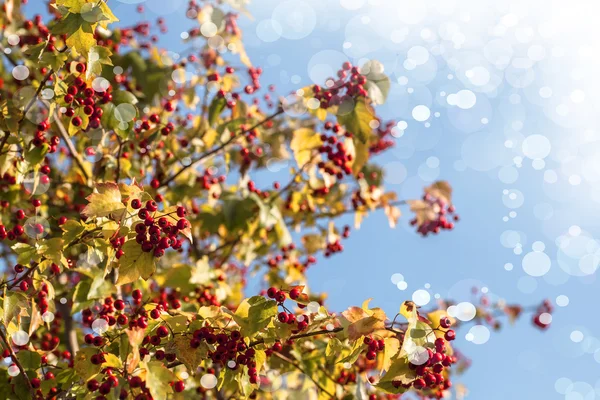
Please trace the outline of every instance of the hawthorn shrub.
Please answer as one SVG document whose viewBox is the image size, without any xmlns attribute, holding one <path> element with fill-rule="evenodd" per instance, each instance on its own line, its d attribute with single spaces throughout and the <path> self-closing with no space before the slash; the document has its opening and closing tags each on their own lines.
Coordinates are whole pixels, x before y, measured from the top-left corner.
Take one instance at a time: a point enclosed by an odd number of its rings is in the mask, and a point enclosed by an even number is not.
<svg viewBox="0 0 600 400">
<path fill-rule="evenodd" d="M 452 347 L 460 321 L 452 317 L 452 301 L 439 301 L 436 308 L 426 311 L 406 300 L 393 317 L 366 302 L 337 314 L 325 308 L 324 295 L 309 291 L 304 272 L 341 251 L 352 229 L 339 220 L 353 213 L 356 229 L 365 215 L 382 209 L 394 227 L 404 206 L 413 216 L 410 222 L 422 236 L 452 229 L 458 220 L 449 183 L 441 181 L 424 188 L 422 199 L 401 200 L 385 189 L 374 157 L 393 146 L 393 121 L 383 121 L 374 111 L 385 99 L 391 83 L 376 60 L 357 67 L 346 62 L 328 81 L 277 98 L 274 86 L 262 87 L 260 66 L 253 66 L 243 48 L 236 1 L 190 2 L 185 13 L 194 27 L 185 34 L 191 50 L 183 60 L 156 46 L 156 33 L 167 31 L 164 22 L 119 22 L 104 0 L 55 0 L 48 3 L 48 22 L 38 15 L 26 17 L 26 0 L 5 0 L 0 15 L 3 30 L 0 105 L 0 189 L 1 209 L 0 242 L 3 264 L 0 340 L 5 363 L 0 369 L 0 397 L 14 399 L 227 399 L 283 397 L 335 399 L 390 399 L 410 391 L 423 398 L 440 398 L 453 388 L 451 378 L 470 362 Z M 489 301 L 482 293 L 470 319 L 499 329 L 498 315 L 519 316 L 523 308 Z M 261 187 L 252 180 L 279 162 L 287 162 L 285 181 Z M 265 290 L 245 299 L 248 273 L 263 276 Z M 543 329 L 552 305 L 545 301 L 534 312 L 533 322 Z"/>
</svg>

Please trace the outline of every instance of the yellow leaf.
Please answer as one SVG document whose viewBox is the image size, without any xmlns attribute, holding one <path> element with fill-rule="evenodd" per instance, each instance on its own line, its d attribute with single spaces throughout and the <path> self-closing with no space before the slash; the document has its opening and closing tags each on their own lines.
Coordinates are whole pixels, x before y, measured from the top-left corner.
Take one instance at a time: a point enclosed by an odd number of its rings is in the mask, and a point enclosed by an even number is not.
<svg viewBox="0 0 600 400">
<path fill-rule="evenodd" d="M 94 25 L 89 30 L 83 24 L 72 34 L 68 37 L 66 41 L 67 47 L 71 49 L 72 53 L 75 55 L 87 56 L 89 51 L 92 47 L 96 45 L 96 40 L 93 33 Z"/>
<path fill-rule="evenodd" d="M 385 344 L 383 357 L 381 363 L 381 371 L 388 371 L 390 368 L 392 362 L 392 358 L 396 356 L 400 348 L 400 342 L 397 338 L 393 337 L 389 337 L 384 339 Z"/>
<path fill-rule="evenodd" d="M 350 307 L 342 313 L 343 317 L 350 322 L 350 323 L 347 329 L 349 340 L 353 341 L 359 339 L 361 336 L 368 335 L 376 331 L 385 329 L 385 313 L 379 309 L 374 309 L 373 311 L 378 310 L 371 315 L 366 311 L 358 307 Z"/>
<path fill-rule="evenodd" d="M 123 248 L 124 254 L 119 260 L 119 264 L 118 271 L 119 275 L 116 284 L 121 285 L 137 281 L 140 277 L 146 280 L 153 274 L 156 268 L 155 262 L 155 258 L 152 252 L 144 252 L 139 244 L 131 240 L 126 242 Z"/>
<path fill-rule="evenodd" d="M 312 152 L 321 146 L 322 142 L 319 134 L 316 133 L 313 129 L 307 128 L 301 128 L 293 131 L 293 138 L 291 142 L 291 148 L 294 153 L 295 159 L 299 167 L 302 167 L 311 160 Z"/>
<path fill-rule="evenodd" d="M 90 202 L 81 213 L 89 218 L 98 217 L 104 217 L 113 214 L 117 218 L 122 218 L 126 208 L 122 201 L 118 185 L 114 183 L 101 183 L 96 185 L 95 192 L 86 198 Z"/>
</svg>

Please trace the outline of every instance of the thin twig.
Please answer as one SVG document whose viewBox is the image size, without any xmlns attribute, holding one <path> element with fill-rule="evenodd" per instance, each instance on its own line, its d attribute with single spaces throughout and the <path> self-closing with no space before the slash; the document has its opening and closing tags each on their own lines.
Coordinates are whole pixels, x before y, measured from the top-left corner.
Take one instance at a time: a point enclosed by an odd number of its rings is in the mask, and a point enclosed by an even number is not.
<svg viewBox="0 0 600 400">
<path fill-rule="evenodd" d="M 29 102 L 24 109 L 23 115 L 19 122 L 19 124 L 25 119 L 27 114 L 33 105 L 37 100 L 38 97 L 46 83 L 50 77 L 53 73 L 53 69 L 50 69 L 41 82 L 37 89 L 35 94 Z"/>
<path fill-rule="evenodd" d="M 178 171 L 174 174 L 168 178 L 161 182 L 160 187 L 166 186 L 176 179 L 180 175 L 188 169 L 194 166 L 201 161 L 221 151 L 222 150 L 238 138 L 267 122 L 273 119 L 284 112 L 281 108 L 277 112 L 257 123 L 251 127 L 231 136 L 231 137 L 220 145 L 201 155 L 197 159 L 193 160 L 190 164 L 184 166 Z"/>
<path fill-rule="evenodd" d="M 310 378 L 313 382 L 321 391 L 325 393 L 332 398 L 337 398 L 336 396 L 328 391 L 318 382 L 309 374 L 304 370 L 300 364 L 294 361 L 278 352 L 274 352 L 273 355 L 288 363 Z"/>
<path fill-rule="evenodd" d="M 119 145 L 117 156 L 117 160 L 116 179 L 117 184 L 120 178 L 121 166 L 121 161 L 120 161 L 124 142 L 123 141 L 120 137 L 119 135 L 116 135 Z"/>
<path fill-rule="evenodd" d="M 3 138 L 1 143 L 0 144 L 0 152 L 1 154 L 2 150 L 7 142 L 9 137 L 10 137 L 10 132 L 5 132 L 5 136 Z"/>
<path fill-rule="evenodd" d="M 60 119 L 56 118 L 55 122 L 58 127 L 61 138 L 65 141 L 73 159 L 80 169 L 84 176 L 87 182 L 90 178 L 84 166 L 83 161 L 80 156 L 75 147 L 68 133 L 65 128 Z"/>
<path fill-rule="evenodd" d="M 322 330 L 305 333 L 291 336 L 288 340 L 294 340 L 309 337 L 325 334 L 334 334 L 343 330 L 342 326 L 331 330 Z M 259 339 L 249 344 L 250 348 L 251 347 L 264 343 L 264 339 Z"/>
<path fill-rule="evenodd" d="M 0 327 L 0 337 L 5 344 L 6 348 L 7 348 L 13 361 L 18 368 L 22 376 L 23 376 L 30 391 L 33 392 L 33 387 L 29 378 L 24 369 L 22 365 L 18 359 L 11 346 L 6 335 Z"/>
</svg>

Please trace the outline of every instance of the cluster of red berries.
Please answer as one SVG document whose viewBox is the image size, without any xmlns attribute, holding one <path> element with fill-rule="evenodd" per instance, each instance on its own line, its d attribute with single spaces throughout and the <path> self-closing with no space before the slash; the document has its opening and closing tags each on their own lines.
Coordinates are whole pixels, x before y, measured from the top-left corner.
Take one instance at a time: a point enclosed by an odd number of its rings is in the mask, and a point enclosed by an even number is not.
<svg viewBox="0 0 600 400">
<path fill-rule="evenodd" d="M 377 141 L 370 146 L 369 150 L 370 154 L 374 155 L 379 154 L 384 151 L 391 147 L 395 145 L 395 139 L 391 138 L 395 125 L 395 121 L 389 121 L 385 124 L 386 125 L 382 124 L 374 131 L 377 138 Z"/>
<path fill-rule="evenodd" d="M 446 203 L 443 199 L 435 198 L 427 192 L 422 199 L 430 208 L 435 215 L 435 217 L 429 221 L 425 221 L 417 227 L 417 232 L 425 237 L 430 233 L 436 234 L 443 230 L 450 230 L 454 229 L 454 221 L 459 221 L 459 216 L 455 214 L 455 207 L 451 204 Z M 419 223 L 416 218 L 410 221 L 411 226 L 415 226 Z"/>
<path fill-rule="evenodd" d="M 367 351 L 365 356 L 367 360 L 372 361 L 377 358 L 377 353 L 385 349 L 385 344 L 384 340 L 380 339 L 379 340 L 375 339 L 370 336 L 365 336 L 363 342 L 367 347 Z"/>
<path fill-rule="evenodd" d="M 157 114 L 152 114 L 147 117 L 145 116 L 137 123 L 134 132 L 139 135 L 146 131 L 150 130 L 154 128 L 158 128 L 161 124 L 161 117 Z M 171 122 L 167 122 L 160 130 L 161 135 L 166 136 L 170 133 L 174 131 L 175 125 Z"/>
<path fill-rule="evenodd" d="M 79 116 L 75 116 L 76 112 L 76 108 L 82 108 L 85 115 L 89 117 L 89 127 L 95 129 L 99 127 L 101 122 L 100 119 L 103 114 L 103 110 L 100 105 L 112 101 L 112 96 L 110 87 L 104 92 L 97 92 L 93 89 L 89 87 L 83 78 L 78 77 L 67 87 L 67 94 L 64 95 L 63 100 L 67 105 L 64 114 L 71 119 L 71 124 L 76 127 L 80 127 L 84 120 Z M 78 73 L 83 74 L 87 68 L 84 63 L 76 63 L 74 68 Z"/>
<path fill-rule="evenodd" d="M 338 139 L 338 135 L 341 131 L 340 125 L 336 124 L 335 125 L 330 122 L 326 122 L 324 125 L 325 130 L 327 131 L 331 130 L 334 134 L 329 136 L 325 133 L 321 134 L 320 138 L 323 143 L 319 148 L 319 152 L 326 154 L 328 162 L 322 161 L 318 162 L 318 167 L 330 175 L 335 175 L 338 179 L 342 179 L 346 175 L 352 175 L 352 170 L 351 163 L 353 159 L 351 154 L 347 154 L 346 151 L 345 145 L 342 141 Z M 345 137 L 352 137 L 351 133 L 346 131 L 344 134 Z M 323 193 L 323 194 L 327 194 L 328 190 Z"/>
<path fill-rule="evenodd" d="M 533 317 L 533 324 L 543 330 L 547 329 L 550 325 L 551 318 L 547 318 L 541 319 L 542 314 L 550 314 L 553 312 L 554 308 L 551 302 L 546 299 L 540 305 L 537 309 Z"/>
<path fill-rule="evenodd" d="M 11 230 L 7 232 L 5 227 L 2 225 L 0 225 L 0 240 L 3 240 L 7 238 L 10 240 L 14 240 L 22 236 L 25 232 L 25 228 L 19 224 L 15 224 Z M 36 236 L 44 233 L 45 227 L 40 223 L 32 223 L 33 232 Z M 18 221 L 23 220 L 26 216 L 24 209 L 19 209 L 15 212 L 15 216 Z M 35 209 L 42 205 L 41 200 L 37 199 L 32 199 L 31 203 Z M 49 166 L 45 165 L 44 171 L 50 172 Z"/>
<path fill-rule="evenodd" d="M 327 243 L 324 255 L 326 256 L 324 257 L 329 257 L 332 255 L 343 251 L 344 248 L 339 239 L 336 239 L 335 241 Z M 349 226 L 345 226 L 341 236 L 345 239 L 349 237 L 350 233 L 350 228 Z"/>
<path fill-rule="evenodd" d="M 359 68 L 355 67 L 349 62 L 345 62 L 340 70 L 337 71 L 337 78 L 329 78 L 326 83 L 327 88 L 323 88 L 317 85 L 313 85 L 313 94 L 316 99 L 320 101 L 320 107 L 326 109 L 332 106 L 340 104 L 349 97 L 354 97 L 358 96 L 367 97 L 368 93 L 364 86 L 367 81 L 366 77 L 360 74 Z"/>
<path fill-rule="evenodd" d="M 102 396 L 107 395 L 111 392 L 113 388 L 119 386 L 119 382 L 118 378 L 114 374 L 111 368 L 106 368 L 102 370 L 104 377 L 102 383 L 98 382 L 98 380 L 94 378 L 87 381 L 86 386 L 88 390 L 92 393 L 98 391 Z M 105 361 L 102 353 L 92 356 L 92 363 L 97 365 L 101 364 Z M 121 389 L 120 398 L 127 398 L 127 392 L 124 388 Z M 101 355 L 102 362 L 98 362 L 94 363 L 93 357 Z"/>
<path fill-rule="evenodd" d="M 413 387 L 418 390 L 428 388 L 433 391 L 433 395 L 437 398 L 441 398 L 444 390 L 449 389 L 452 385 L 450 380 L 444 378 L 444 370 L 454 364 L 458 361 L 456 355 L 446 355 L 446 340 L 443 338 L 437 338 L 434 343 L 435 347 L 434 350 L 427 348 L 428 358 L 425 363 L 418 365 L 410 363 L 409 368 L 415 371 L 417 378 L 408 384 L 403 384 L 399 381 L 393 381 L 393 386 L 397 388 L 401 387 L 408 388 Z"/>
<path fill-rule="evenodd" d="M 302 294 L 302 292 L 298 287 L 293 288 L 287 293 L 274 287 L 270 287 L 266 293 L 268 297 L 277 301 L 278 305 L 283 307 L 285 311 L 279 312 L 277 316 L 278 321 L 283 324 L 296 325 L 295 329 L 291 332 L 295 334 L 307 329 L 309 322 L 309 318 L 305 315 L 296 316 L 296 315 L 288 311 L 283 305 L 288 296 L 292 300 L 298 301 Z M 297 304 L 299 308 L 305 308 L 306 306 L 299 302 Z"/>
<path fill-rule="evenodd" d="M 49 51 L 54 51 L 54 45 L 56 38 L 50 34 L 48 27 L 43 22 L 41 15 L 35 15 L 33 20 L 27 20 L 23 21 L 22 26 L 27 32 L 26 34 L 20 35 L 20 39 L 18 44 L 20 47 L 40 44 L 47 40 L 49 44 L 45 47 Z M 2 6 L 5 12 L 6 3 L 3 3 Z M 32 32 L 34 27 L 37 29 L 37 33 Z"/>
<path fill-rule="evenodd" d="M 344 370 L 340 371 L 340 373 L 336 380 L 337 383 L 341 385 L 353 384 L 356 383 L 356 375 L 354 372 L 350 372 L 344 369 Z"/>
<path fill-rule="evenodd" d="M 224 331 L 217 333 L 214 327 L 205 326 L 194 331 L 190 343 L 190 347 L 194 348 L 198 348 L 204 340 L 209 345 L 216 345 L 215 350 L 208 353 L 209 358 L 216 364 L 221 365 L 225 365 L 230 369 L 236 370 L 240 365 L 247 366 L 250 377 L 250 382 L 257 383 L 257 375 L 256 364 L 254 359 L 255 353 L 254 349 L 247 346 L 241 334 L 238 330 Z"/>
<path fill-rule="evenodd" d="M 48 142 L 48 140 L 45 136 L 46 131 L 50 129 L 50 122 L 46 120 L 39 123 L 36 127 L 37 129 L 32 140 L 31 144 L 35 147 L 39 147 Z M 60 143 L 60 138 L 57 136 L 53 136 L 50 138 L 50 142 L 48 150 L 49 153 L 55 153 Z M 50 174 L 48 173 L 41 172 L 45 175 Z"/>
<path fill-rule="evenodd" d="M 177 238 L 179 232 L 189 227 L 189 221 L 184 218 L 187 213 L 184 207 L 178 207 L 176 213 L 179 218 L 176 223 L 172 223 L 168 218 L 175 219 L 169 214 L 155 216 L 159 205 L 153 200 L 148 200 L 142 209 L 142 202 L 138 199 L 131 200 L 131 207 L 136 210 L 139 210 L 137 215 L 143 222 L 137 223 L 134 228 L 137 235 L 135 238 L 136 242 L 141 245 L 143 252 L 153 252 L 155 257 L 162 257 L 166 249 L 171 248 L 178 250 L 182 247 L 182 240 Z M 115 242 L 113 245 L 117 249 L 116 256 L 118 258 L 122 257 L 124 253 L 120 247 L 125 242 L 120 238 L 114 238 Z"/>
<path fill-rule="evenodd" d="M 203 174 L 196 178 L 196 183 L 199 184 L 200 188 L 209 191 L 213 185 L 222 184 L 226 179 L 226 175 L 221 175 L 217 177 L 213 175 L 210 169 L 206 169 Z"/>
</svg>

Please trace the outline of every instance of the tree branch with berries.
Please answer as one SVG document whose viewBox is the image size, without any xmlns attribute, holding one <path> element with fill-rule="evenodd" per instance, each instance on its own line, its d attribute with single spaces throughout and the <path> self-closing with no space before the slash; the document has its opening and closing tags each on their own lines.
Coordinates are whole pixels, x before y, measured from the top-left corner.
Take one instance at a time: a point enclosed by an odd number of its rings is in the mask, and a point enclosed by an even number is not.
<svg viewBox="0 0 600 400">
<path fill-rule="evenodd" d="M 451 345 L 460 326 L 469 322 L 452 316 L 453 300 L 447 299 L 427 310 L 405 300 L 392 318 L 368 301 L 337 313 L 326 306 L 326 294 L 312 291 L 305 273 L 344 250 L 344 242 L 369 214 L 383 210 L 392 228 L 401 223 L 411 224 L 422 237 L 452 230 L 458 221 L 450 183 L 441 180 L 425 187 L 419 199 L 401 199 L 383 184 L 384 173 L 376 158 L 394 145 L 394 122 L 381 119 L 375 110 L 385 101 L 391 84 L 380 63 L 373 60 L 359 66 L 346 63 L 328 80 L 278 98 L 275 87 L 261 82 L 262 68 L 252 64 L 245 51 L 238 22 L 239 1 L 188 2 L 187 56 L 178 60 L 158 44 L 158 36 L 168 30 L 164 21 L 119 21 L 106 1 L 56 0 L 48 2 L 49 19 L 29 14 L 26 0 L 6 0 L 0 10 L 4 30 L 0 43 L 5 59 L 0 65 L 0 218 L 0 247 L 4 268 L 0 283 L 0 344 L 6 363 L 0 370 L 0 387 L 8 399 L 158 399 L 195 397 L 207 399 L 271 398 L 282 393 L 304 398 L 342 399 L 352 395 L 371 400 L 397 398 L 409 391 L 423 398 L 444 398 L 453 388 L 451 380 L 471 362 Z M 483 294 L 477 301 L 472 321 L 499 329 L 503 315 L 511 321 L 530 311 L 535 327 L 548 328 L 552 306 L 547 301 L 534 308 L 491 301 Z M 199 25 L 211 20 L 223 45 L 215 45 Z M 264 290 L 246 294 L 249 276 L 260 276 Z M 257 176 L 271 173 L 281 178 L 266 187 L 257 183 Z"/>
</svg>

